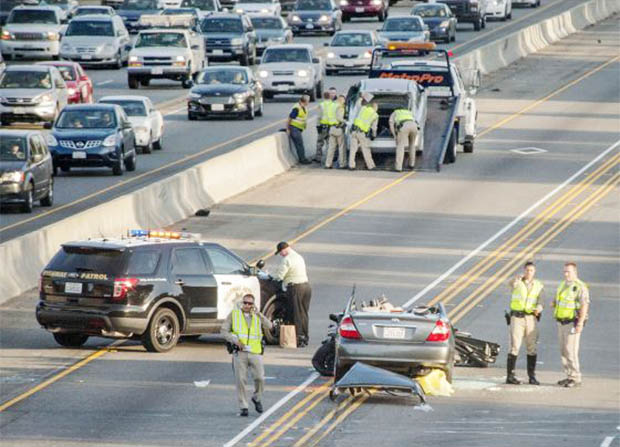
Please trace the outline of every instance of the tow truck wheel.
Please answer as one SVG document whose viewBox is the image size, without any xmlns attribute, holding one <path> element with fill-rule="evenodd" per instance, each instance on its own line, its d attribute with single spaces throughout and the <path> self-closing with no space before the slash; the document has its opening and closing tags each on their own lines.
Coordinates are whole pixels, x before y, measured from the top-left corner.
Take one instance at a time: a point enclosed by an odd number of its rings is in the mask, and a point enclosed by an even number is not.
<svg viewBox="0 0 620 447">
<path fill-rule="evenodd" d="M 465 141 L 463 145 L 463 149 L 465 153 L 473 153 L 474 151 L 474 143 L 471 141 Z"/>
<path fill-rule="evenodd" d="M 67 347 L 79 347 L 83 345 L 87 341 L 89 337 L 88 335 L 78 334 L 54 333 L 53 336 L 56 342 L 62 346 Z"/>
<path fill-rule="evenodd" d="M 139 82 L 136 76 L 130 75 L 128 75 L 128 87 L 131 89 L 138 89 L 139 87 Z"/>
</svg>

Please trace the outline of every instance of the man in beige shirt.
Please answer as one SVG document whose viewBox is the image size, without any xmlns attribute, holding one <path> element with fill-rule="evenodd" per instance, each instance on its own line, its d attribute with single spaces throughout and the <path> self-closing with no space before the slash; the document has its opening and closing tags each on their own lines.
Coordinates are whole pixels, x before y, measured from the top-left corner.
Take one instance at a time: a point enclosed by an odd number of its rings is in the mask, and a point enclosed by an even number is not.
<svg viewBox="0 0 620 447">
<path fill-rule="evenodd" d="M 289 309 L 292 308 L 292 316 L 296 329 L 297 343 L 298 347 L 302 347 L 307 346 L 309 339 L 308 328 L 309 308 L 311 297 L 311 289 L 309 283 L 304 259 L 295 251 L 289 247 L 288 243 L 283 241 L 278 243 L 275 254 L 280 255 L 282 259 L 276 271 L 272 276 L 276 280 L 282 281 L 283 287 L 287 293 Z"/>
</svg>

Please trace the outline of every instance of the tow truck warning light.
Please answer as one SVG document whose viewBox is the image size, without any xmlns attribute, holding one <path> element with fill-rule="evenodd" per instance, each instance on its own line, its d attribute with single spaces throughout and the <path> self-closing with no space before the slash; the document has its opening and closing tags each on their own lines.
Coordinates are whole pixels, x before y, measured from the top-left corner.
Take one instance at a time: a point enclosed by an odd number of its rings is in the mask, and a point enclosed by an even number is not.
<svg viewBox="0 0 620 447">
<path fill-rule="evenodd" d="M 430 50 L 435 50 L 436 46 L 434 42 L 415 43 L 407 42 L 388 42 L 387 47 L 389 51 L 407 50 L 411 51 Z"/>
<path fill-rule="evenodd" d="M 149 230 L 133 229 L 128 231 L 128 237 L 145 237 L 152 238 L 171 239 L 175 239 L 190 238 L 190 234 L 184 233 L 174 232 L 159 230 Z"/>
</svg>

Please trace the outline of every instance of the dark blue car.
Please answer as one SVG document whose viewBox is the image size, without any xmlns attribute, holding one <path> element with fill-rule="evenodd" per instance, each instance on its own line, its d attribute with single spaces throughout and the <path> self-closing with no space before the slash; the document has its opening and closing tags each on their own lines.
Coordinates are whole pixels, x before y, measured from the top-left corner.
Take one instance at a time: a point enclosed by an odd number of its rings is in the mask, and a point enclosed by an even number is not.
<svg viewBox="0 0 620 447">
<path fill-rule="evenodd" d="M 122 18 L 126 28 L 131 33 L 136 33 L 140 31 L 141 27 L 139 24 L 140 17 L 143 15 L 161 14 L 161 11 L 158 7 L 158 0 L 124 0 L 122 4 L 117 11 L 118 15 Z"/>
<path fill-rule="evenodd" d="M 71 105 L 64 108 L 56 121 L 48 138 L 48 146 L 53 158 L 54 171 L 61 170 L 66 173 L 73 167 L 110 167 L 115 175 L 122 175 L 124 170 L 134 171 L 136 167 L 136 152 L 134 144 L 135 137 L 131 124 L 122 108 L 118 105 L 106 104 L 84 104 L 82 105 Z"/>
</svg>

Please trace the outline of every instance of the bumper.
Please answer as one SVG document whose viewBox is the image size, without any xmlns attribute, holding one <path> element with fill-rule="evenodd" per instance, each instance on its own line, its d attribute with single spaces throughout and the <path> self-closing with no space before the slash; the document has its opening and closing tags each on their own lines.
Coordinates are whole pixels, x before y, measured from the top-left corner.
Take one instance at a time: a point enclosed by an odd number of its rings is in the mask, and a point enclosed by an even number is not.
<svg viewBox="0 0 620 447">
<path fill-rule="evenodd" d="M 241 58 L 244 53 L 244 48 L 240 46 L 238 47 L 234 47 L 214 49 L 208 49 L 206 52 L 207 59 L 210 61 L 228 61 L 237 60 Z"/>
<path fill-rule="evenodd" d="M 222 116 L 242 114 L 248 111 L 247 103 L 219 104 L 204 104 L 197 101 L 188 101 L 188 111 L 194 114 L 204 116 Z"/>
<path fill-rule="evenodd" d="M 104 54 L 88 54 L 88 55 L 76 53 L 69 53 L 61 52 L 60 55 L 61 59 L 77 62 L 84 66 L 94 66 L 111 64 L 116 61 L 116 53 Z"/>
<path fill-rule="evenodd" d="M 128 67 L 127 70 L 128 76 L 133 76 L 152 79 L 162 79 L 183 80 L 187 78 L 188 74 L 187 66 L 179 67 L 164 66 L 166 67 Z"/>
<path fill-rule="evenodd" d="M 130 337 L 134 334 L 143 334 L 148 326 L 148 319 L 141 308 L 127 310 L 127 306 L 123 306 L 123 311 L 108 311 L 92 309 L 68 309 L 63 306 L 57 306 L 40 302 L 36 309 L 36 317 L 39 324 L 45 329 L 51 332 L 78 332 L 87 334 L 107 337 L 126 338 Z"/>
<path fill-rule="evenodd" d="M 381 5 L 377 6 L 373 5 L 360 6 L 348 5 L 340 8 L 343 14 L 344 15 L 352 17 L 364 17 L 375 16 L 381 13 L 382 9 Z"/>
<path fill-rule="evenodd" d="M 443 39 L 447 39 L 450 35 L 449 28 L 444 28 L 436 27 L 430 31 L 430 39 L 433 40 Z"/>
<path fill-rule="evenodd" d="M 56 113 L 56 107 L 54 103 L 49 105 L 45 105 L 12 107 L 0 105 L 0 116 L 2 121 L 11 122 L 28 122 L 35 123 L 43 121 L 54 121 Z"/>
<path fill-rule="evenodd" d="M 502 3 L 496 4 L 492 3 L 488 3 L 485 15 L 486 17 L 495 18 L 501 18 L 505 16 L 506 8 L 506 4 Z"/>
<path fill-rule="evenodd" d="M 477 22 L 480 18 L 480 15 L 478 11 L 472 11 L 468 12 L 464 12 L 456 15 L 458 23 L 463 23 L 461 22 L 469 23 L 473 23 Z"/>
<path fill-rule="evenodd" d="M 296 34 L 300 34 L 309 33 L 307 34 L 316 33 L 331 32 L 335 32 L 336 28 L 334 23 L 321 24 L 321 23 L 314 22 L 313 24 L 307 23 L 291 24 L 290 26 L 293 33 Z"/>
<path fill-rule="evenodd" d="M 26 199 L 24 192 L 23 184 L 19 183 L 8 183 L 6 184 L 0 184 L 0 203 L 4 204 L 9 203 L 17 203 L 24 202 Z"/>
<path fill-rule="evenodd" d="M 59 41 L 2 41 L 0 45 L 2 54 L 6 56 L 42 58 L 49 58 L 59 56 Z"/>
<path fill-rule="evenodd" d="M 147 146 L 150 144 L 151 140 L 150 133 L 148 132 L 135 132 L 135 145 L 140 147 Z"/>
<path fill-rule="evenodd" d="M 268 92 L 274 94 L 302 94 L 306 93 L 314 88 L 314 81 L 310 78 L 279 78 L 275 77 L 273 78 L 260 78 L 259 80 L 263 87 L 263 92 Z"/>
<path fill-rule="evenodd" d="M 326 69 L 331 70 L 369 70 L 371 61 L 368 59 L 348 59 L 333 58 L 329 59 L 326 59 Z"/>
<path fill-rule="evenodd" d="M 64 148 L 59 146 L 50 147 L 50 152 L 52 153 L 54 166 L 79 167 L 112 167 L 116 165 L 118 161 L 118 153 L 116 147 L 107 147 L 101 146 L 84 150 L 73 150 Z"/>
</svg>

